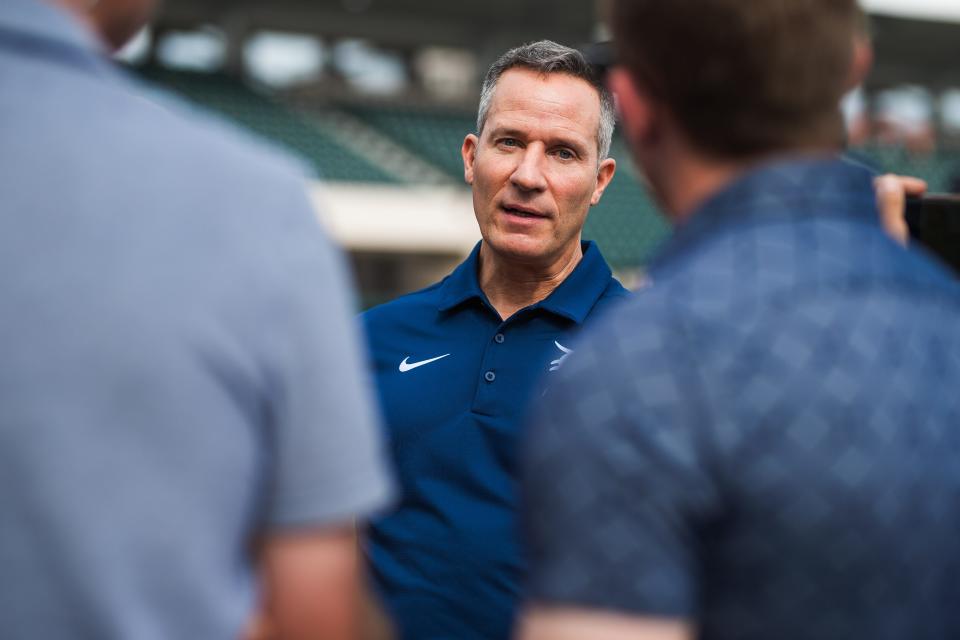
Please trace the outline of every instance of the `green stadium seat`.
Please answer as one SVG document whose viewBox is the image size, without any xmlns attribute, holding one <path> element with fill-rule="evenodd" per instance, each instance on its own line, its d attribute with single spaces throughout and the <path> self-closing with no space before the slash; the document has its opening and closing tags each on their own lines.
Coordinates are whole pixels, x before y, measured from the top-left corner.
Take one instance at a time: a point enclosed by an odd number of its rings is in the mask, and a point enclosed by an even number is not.
<svg viewBox="0 0 960 640">
<path fill-rule="evenodd" d="M 460 151 L 464 137 L 475 130 L 475 115 L 461 111 L 429 109 L 417 110 L 408 108 L 372 107 L 345 107 L 349 113 L 457 180 L 463 179 L 463 166 Z"/>
<path fill-rule="evenodd" d="M 167 70 L 156 67 L 145 67 L 137 71 L 147 80 L 166 86 L 205 108 L 218 112 L 247 128 L 286 147 L 309 161 L 326 180 L 398 183 L 396 178 L 335 140 L 303 115 L 252 89 L 239 80 L 225 75 Z M 600 204 L 591 211 L 584 230 L 584 237 L 596 241 L 614 269 L 631 269 L 643 265 L 668 233 L 668 227 L 633 172 L 629 152 L 621 137 L 615 134 L 611 155 L 618 160 L 618 171 Z M 378 133 L 457 181 L 462 180 L 463 170 L 460 149 L 464 136 L 475 129 L 475 114 L 467 110 L 381 105 L 340 105 L 337 109 L 354 117 Z M 960 151 L 942 151 L 926 156 L 911 155 L 902 148 L 871 146 L 851 150 L 851 156 L 881 171 L 921 177 L 928 181 L 931 191 L 947 191 L 960 174 Z"/>
<path fill-rule="evenodd" d="M 960 175 L 960 150 L 942 150 L 926 155 L 913 154 L 901 147 L 896 147 L 871 145 L 853 149 L 849 152 L 854 158 L 862 161 L 881 172 L 919 177 L 927 181 L 931 192 L 947 191 L 953 188 L 954 182 Z"/>
</svg>

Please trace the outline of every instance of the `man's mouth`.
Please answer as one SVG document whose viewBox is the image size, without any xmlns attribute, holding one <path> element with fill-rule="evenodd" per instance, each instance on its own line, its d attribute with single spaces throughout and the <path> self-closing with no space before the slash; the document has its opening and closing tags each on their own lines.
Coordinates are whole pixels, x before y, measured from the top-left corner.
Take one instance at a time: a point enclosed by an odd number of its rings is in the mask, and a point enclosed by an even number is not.
<svg viewBox="0 0 960 640">
<path fill-rule="evenodd" d="M 518 217 L 529 218 L 543 218 L 548 216 L 532 208 L 518 205 L 507 205 L 505 204 L 500 207 L 507 213 Z"/>
</svg>

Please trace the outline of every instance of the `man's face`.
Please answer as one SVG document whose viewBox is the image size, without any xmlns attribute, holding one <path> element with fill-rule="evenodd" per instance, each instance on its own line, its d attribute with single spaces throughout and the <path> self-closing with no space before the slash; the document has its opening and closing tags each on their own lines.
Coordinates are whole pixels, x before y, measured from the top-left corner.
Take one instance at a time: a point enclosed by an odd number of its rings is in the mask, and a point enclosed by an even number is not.
<svg viewBox="0 0 960 640">
<path fill-rule="evenodd" d="M 467 135 L 462 148 L 466 181 L 472 185 L 474 209 L 485 245 L 498 257 L 546 267 L 568 258 L 579 249 L 580 233 L 591 205 L 596 204 L 614 172 L 615 162 L 610 158 L 598 164 L 597 134 L 600 118 L 600 101 L 597 91 L 584 80 L 563 73 L 543 74 L 523 68 L 514 68 L 505 72 L 498 80 L 481 136 Z"/>
</svg>

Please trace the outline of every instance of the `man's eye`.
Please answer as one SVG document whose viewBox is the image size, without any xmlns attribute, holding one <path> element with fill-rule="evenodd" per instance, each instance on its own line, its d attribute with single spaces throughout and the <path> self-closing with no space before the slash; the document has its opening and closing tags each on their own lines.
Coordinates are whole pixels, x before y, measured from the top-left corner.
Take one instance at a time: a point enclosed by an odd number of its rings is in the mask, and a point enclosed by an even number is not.
<svg viewBox="0 0 960 640">
<path fill-rule="evenodd" d="M 512 147 L 519 146 L 519 142 L 515 139 L 511 138 L 504 138 L 500 140 L 500 144 L 504 146 Z"/>
<path fill-rule="evenodd" d="M 571 160 L 576 157 L 574 153 L 568 149 L 559 149 L 556 153 L 557 157 L 563 160 Z"/>
</svg>

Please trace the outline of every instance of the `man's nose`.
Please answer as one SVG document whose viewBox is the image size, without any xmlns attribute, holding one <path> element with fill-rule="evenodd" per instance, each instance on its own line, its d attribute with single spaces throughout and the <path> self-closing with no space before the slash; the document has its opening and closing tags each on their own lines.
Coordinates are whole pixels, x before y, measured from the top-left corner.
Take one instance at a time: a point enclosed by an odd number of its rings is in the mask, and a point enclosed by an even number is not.
<svg viewBox="0 0 960 640">
<path fill-rule="evenodd" d="M 544 150 L 537 144 L 533 144 L 525 148 L 510 179 L 515 186 L 523 190 L 532 191 L 538 191 L 546 188 L 546 181 L 542 164 L 545 158 Z"/>
</svg>

